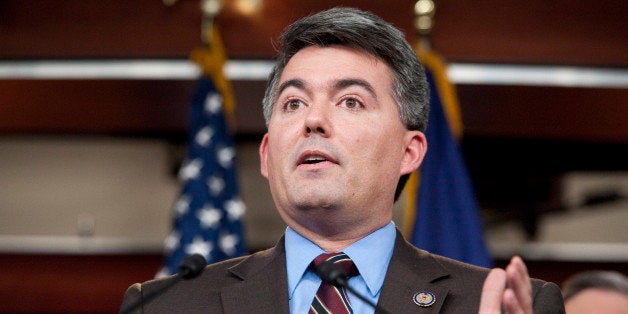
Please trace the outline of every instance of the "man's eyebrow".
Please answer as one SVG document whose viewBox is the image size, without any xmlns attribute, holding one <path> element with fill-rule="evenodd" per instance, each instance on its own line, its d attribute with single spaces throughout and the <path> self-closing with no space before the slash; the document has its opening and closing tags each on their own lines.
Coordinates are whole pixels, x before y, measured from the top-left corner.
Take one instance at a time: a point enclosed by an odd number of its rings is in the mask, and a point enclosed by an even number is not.
<svg viewBox="0 0 628 314">
<path fill-rule="evenodd" d="M 278 89 L 277 90 L 277 95 L 280 95 L 286 88 L 291 87 L 295 87 L 299 89 L 304 89 L 305 87 L 305 83 L 300 79 L 292 79 L 286 81 L 279 85 Z"/>
<path fill-rule="evenodd" d="M 341 90 L 351 86 L 359 86 L 363 88 L 370 94 L 375 98 L 378 98 L 373 87 L 370 83 L 365 80 L 357 78 L 347 78 L 345 79 L 341 79 L 334 81 L 332 85 L 333 89 L 337 90 Z M 306 83 L 302 80 L 297 78 L 288 80 L 280 84 L 277 90 L 277 95 L 280 95 L 283 91 L 289 87 L 294 87 L 298 89 L 306 89 Z"/>
<path fill-rule="evenodd" d="M 374 89 L 372 85 L 366 81 L 362 79 L 354 78 L 349 78 L 347 79 L 343 79 L 337 80 L 334 84 L 334 89 L 339 90 L 352 86 L 359 86 L 363 88 L 368 91 L 371 95 L 372 97 L 377 98 L 377 96 Z"/>
</svg>

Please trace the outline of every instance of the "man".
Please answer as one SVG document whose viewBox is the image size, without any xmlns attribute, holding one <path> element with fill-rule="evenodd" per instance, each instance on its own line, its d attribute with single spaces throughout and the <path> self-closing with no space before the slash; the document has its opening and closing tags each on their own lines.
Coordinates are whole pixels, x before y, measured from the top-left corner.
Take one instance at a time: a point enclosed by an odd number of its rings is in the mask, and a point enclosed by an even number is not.
<svg viewBox="0 0 628 314">
<path fill-rule="evenodd" d="M 393 313 L 429 312 L 458 313 L 500 313 L 502 305 L 508 313 L 533 313 L 560 313 L 564 310 L 559 288 L 553 284 L 530 279 L 521 258 L 515 257 L 506 269 L 487 270 L 451 260 L 417 249 L 405 241 L 392 222 L 392 208 L 409 174 L 419 167 L 427 149 L 425 136 L 428 108 L 427 84 L 422 66 L 401 32 L 375 15 L 354 9 L 335 8 L 303 19 L 288 27 L 281 38 L 281 53 L 270 77 L 263 104 L 268 130 L 260 146 L 261 173 L 268 179 L 275 204 L 281 217 L 288 225 L 285 235 L 274 248 L 245 257 L 210 265 L 199 278 L 179 283 L 158 298 L 143 305 L 143 312 L 272 313 L 306 313 L 315 307 L 313 300 L 319 300 L 321 280 L 311 265 L 315 258 L 325 252 L 344 252 L 353 262 L 359 273 L 349 279 L 349 285 L 380 309 Z M 127 292 L 123 307 L 141 300 L 142 296 L 168 284 L 168 279 L 133 285 Z M 373 313 L 375 309 L 350 292 L 342 301 L 356 313 Z"/>
<path fill-rule="evenodd" d="M 587 271 L 575 274 L 565 281 L 562 289 L 565 302 L 566 313 L 570 314 L 593 313 L 601 314 L 628 313 L 628 277 L 616 271 L 603 271 Z"/>
</svg>

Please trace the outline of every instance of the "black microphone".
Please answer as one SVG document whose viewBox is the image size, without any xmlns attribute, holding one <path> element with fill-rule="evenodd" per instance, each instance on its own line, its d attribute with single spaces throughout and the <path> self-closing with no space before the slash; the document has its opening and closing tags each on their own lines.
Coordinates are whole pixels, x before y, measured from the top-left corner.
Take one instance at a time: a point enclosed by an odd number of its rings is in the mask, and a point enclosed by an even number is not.
<svg viewBox="0 0 628 314">
<path fill-rule="evenodd" d="M 202 273 L 207 263 L 205 259 L 202 255 L 198 254 L 195 254 L 185 257 L 178 267 L 178 271 L 177 275 L 179 275 L 185 279 L 191 279 L 196 277 Z"/>
<path fill-rule="evenodd" d="M 188 280 L 197 277 L 203 272 L 207 263 L 204 257 L 199 254 L 193 254 L 184 258 L 178 267 L 178 272 L 171 278 L 169 283 L 153 291 L 142 298 L 123 309 L 121 309 L 119 313 L 129 313 L 136 309 L 143 304 L 148 302 L 164 292 L 183 279 Z"/>
<path fill-rule="evenodd" d="M 335 286 L 340 288 L 344 288 L 343 287 L 370 306 L 374 308 L 376 313 L 380 313 L 384 314 L 388 313 L 388 312 L 359 293 L 354 289 L 348 285 L 348 279 L 346 274 L 343 268 L 336 264 L 329 261 L 325 261 L 316 267 L 316 272 L 324 282 Z"/>
</svg>

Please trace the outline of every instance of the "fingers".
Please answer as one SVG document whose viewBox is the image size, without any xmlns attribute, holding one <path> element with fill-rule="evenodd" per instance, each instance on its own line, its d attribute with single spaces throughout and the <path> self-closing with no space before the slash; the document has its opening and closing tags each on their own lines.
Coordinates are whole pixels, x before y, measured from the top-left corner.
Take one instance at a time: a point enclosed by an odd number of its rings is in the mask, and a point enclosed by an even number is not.
<svg viewBox="0 0 628 314">
<path fill-rule="evenodd" d="M 527 268 L 521 258 L 516 256 L 511 259 L 510 263 L 506 268 L 506 276 L 509 288 L 508 293 L 504 295 L 504 306 L 507 313 L 532 313 L 532 288 Z M 512 296 L 510 293 L 511 290 Z"/>
<path fill-rule="evenodd" d="M 504 291 L 503 301 L 504 309 L 505 313 L 512 314 L 524 314 L 526 313 L 523 308 L 520 304 L 519 301 L 515 295 L 515 292 L 511 289 L 509 288 Z"/>
<path fill-rule="evenodd" d="M 525 314 L 532 313 L 532 289 L 530 279 L 527 268 L 520 257 L 516 256 L 511 259 L 510 263 L 505 270 L 497 268 L 490 271 L 484 283 L 480 303 L 479 314 L 488 314 L 501 313 L 502 305 L 506 313 L 513 314 Z"/>
<path fill-rule="evenodd" d="M 484 314 L 501 313 L 501 306 L 505 289 L 506 287 L 507 276 L 505 271 L 496 267 L 490 271 L 484 283 L 480 302 L 479 313 Z"/>
</svg>

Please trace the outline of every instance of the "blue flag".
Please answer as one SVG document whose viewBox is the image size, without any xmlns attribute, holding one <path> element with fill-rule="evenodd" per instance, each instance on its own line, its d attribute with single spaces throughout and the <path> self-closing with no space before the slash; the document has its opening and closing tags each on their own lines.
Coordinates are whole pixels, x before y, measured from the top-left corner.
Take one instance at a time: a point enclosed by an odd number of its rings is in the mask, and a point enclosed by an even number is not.
<svg viewBox="0 0 628 314">
<path fill-rule="evenodd" d="M 237 182 L 234 140 L 229 132 L 223 110 L 223 98 L 216 88 L 213 81 L 207 76 L 203 76 L 198 82 L 198 86 L 190 107 L 189 116 L 190 121 L 187 157 L 179 172 L 179 178 L 183 184 L 183 189 L 173 208 L 174 222 L 173 230 L 165 241 L 166 258 L 164 267 L 157 275 L 157 277 L 176 273 L 178 265 L 185 256 L 198 253 L 204 256 L 209 263 L 215 262 L 247 253 L 244 241 L 243 225 L 241 220 L 245 211 L 245 206 L 239 196 Z"/>
<path fill-rule="evenodd" d="M 443 105 L 443 96 L 439 93 L 432 69 L 427 68 L 426 72 L 430 88 L 430 112 L 426 134 L 428 145 L 428 151 L 420 168 L 420 182 L 416 204 L 416 214 L 411 236 L 411 242 L 418 247 L 434 253 L 479 266 L 492 267 L 492 260 L 485 245 L 482 226 L 479 216 L 473 189 L 457 140 L 451 130 Z"/>
</svg>

